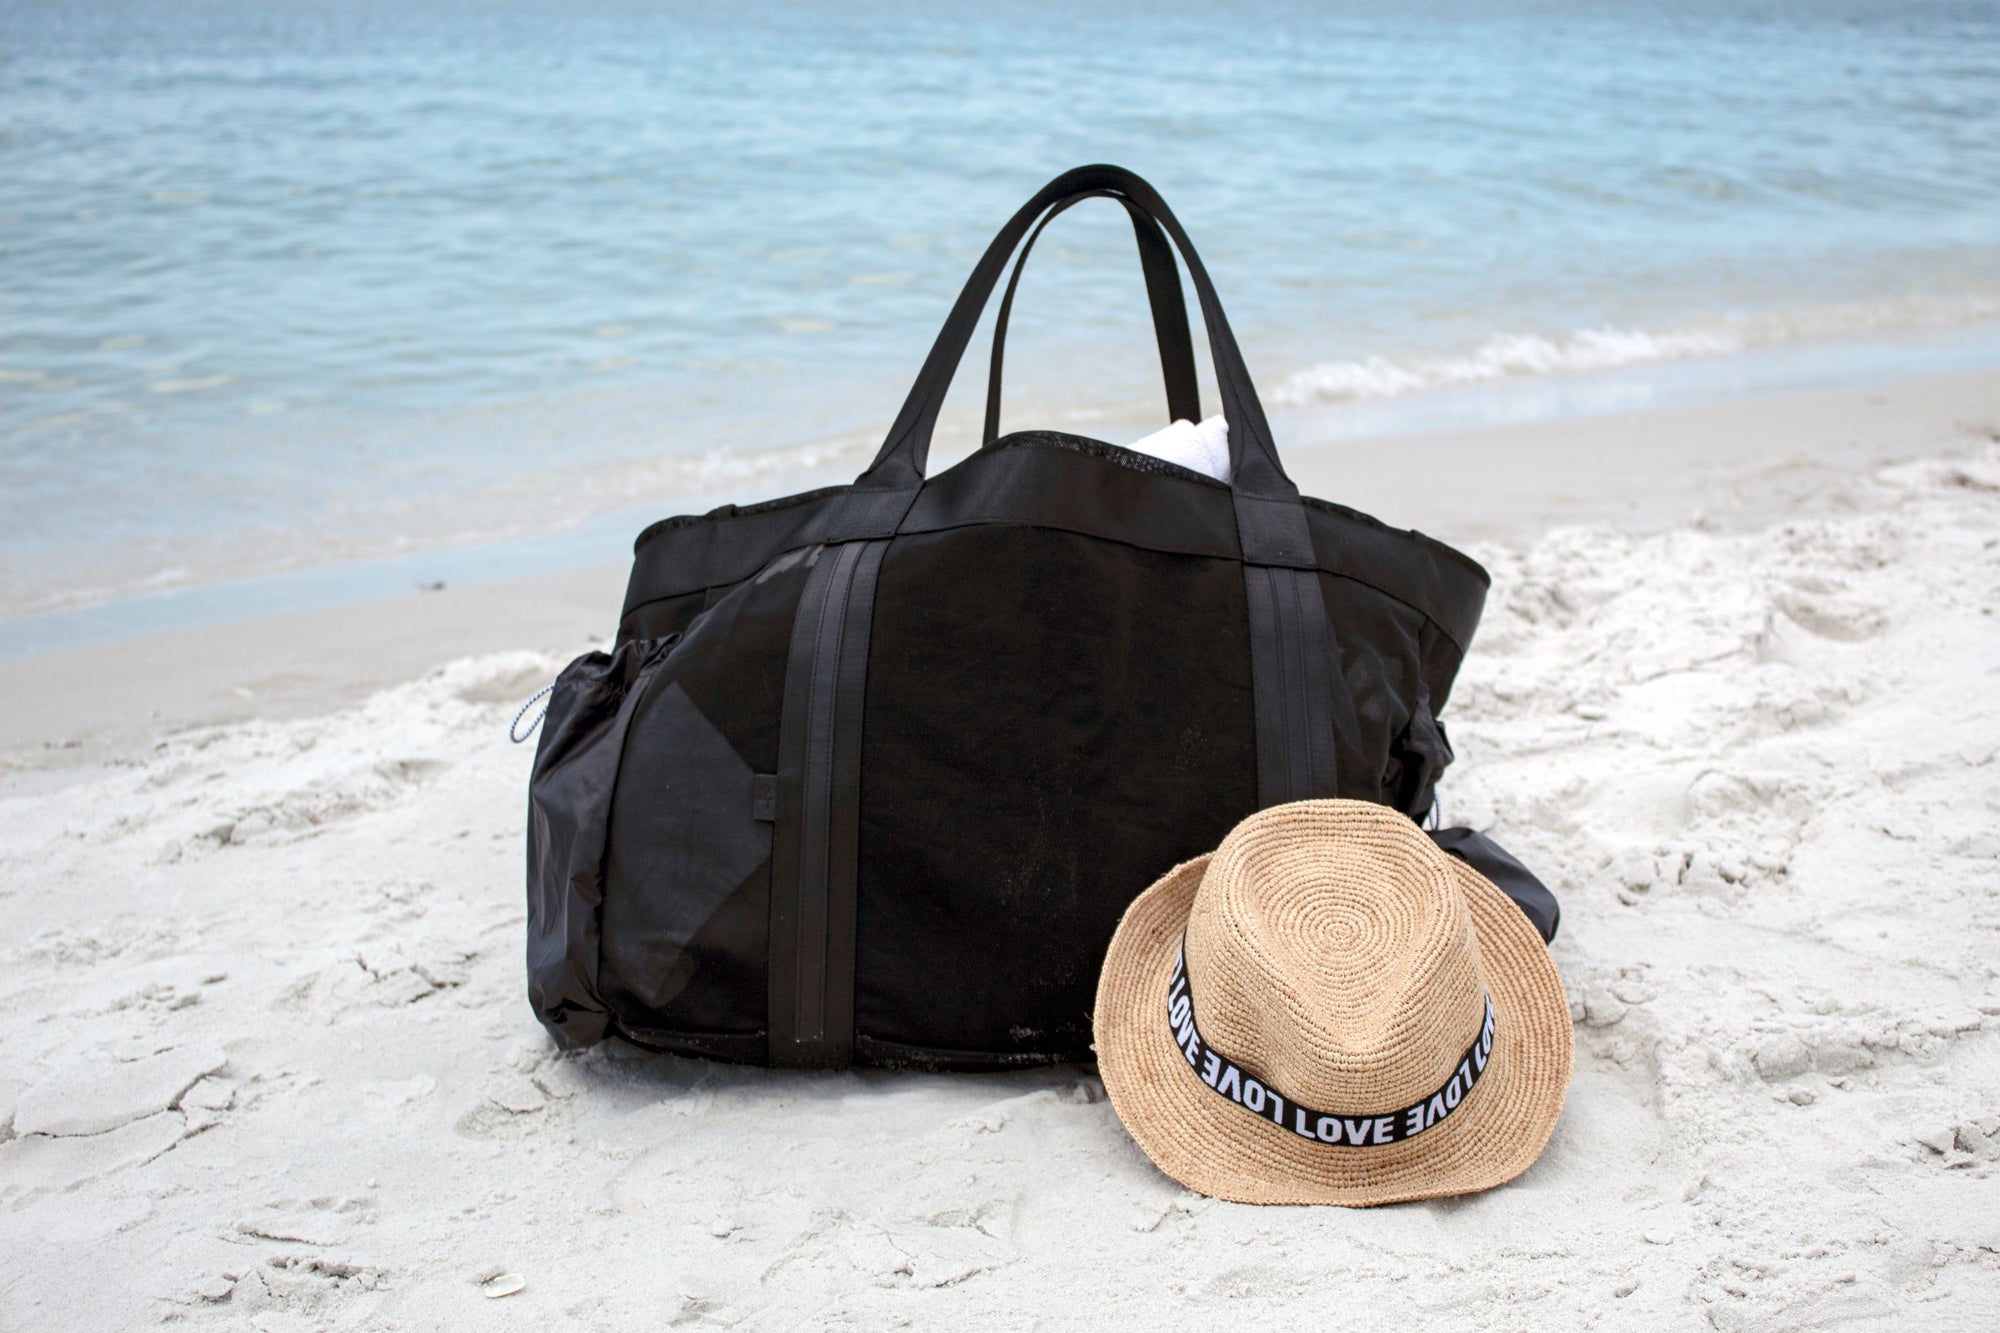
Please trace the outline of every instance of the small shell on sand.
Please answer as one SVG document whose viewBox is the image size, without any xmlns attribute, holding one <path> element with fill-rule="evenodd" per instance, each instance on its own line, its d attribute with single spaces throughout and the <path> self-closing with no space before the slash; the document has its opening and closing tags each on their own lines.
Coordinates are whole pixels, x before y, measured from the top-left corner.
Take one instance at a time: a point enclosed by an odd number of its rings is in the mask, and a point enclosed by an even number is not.
<svg viewBox="0 0 2000 1333">
<path fill-rule="evenodd" d="M 503 1273 L 488 1280 L 482 1287 L 483 1294 L 490 1299 L 497 1299 L 515 1294 L 523 1290 L 526 1284 L 524 1277 L 516 1273 Z"/>
</svg>

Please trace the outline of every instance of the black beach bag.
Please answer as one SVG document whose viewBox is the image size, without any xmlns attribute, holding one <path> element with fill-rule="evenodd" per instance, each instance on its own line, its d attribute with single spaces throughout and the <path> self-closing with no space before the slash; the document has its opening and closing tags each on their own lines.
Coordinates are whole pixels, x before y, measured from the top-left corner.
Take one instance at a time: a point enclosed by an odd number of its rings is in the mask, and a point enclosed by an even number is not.
<svg viewBox="0 0 2000 1333">
<path fill-rule="evenodd" d="M 852 485 L 657 523 L 641 534 L 615 650 L 581 657 L 558 678 L 533 769 L 528 848 L 530 998 L 557 1043 L 583 1046 L 613 1032 L 651 1048 L 772 1065 L 987 1067 L 1088 1057 L 1095 977 L 1125 905 L 1172 865 L 1212 849 L 1244 815 L 1281 801 L 1340 795 L 1423 814 L 1450 751 L 1437 720 L 1485 600 L 1486 573 L 1453 549 L 1300 493 L 1288 479 L 1217 296 L 1183 229 L 1153 189 L 1126 170 L 1095 165 L 1061 175 L 1012 217 L 973 271 L 876 459 Z M 997 436 L 998 376 L 990 387 L 988 444 L 962 463 L 927 479 L 927 449 L 947 387 L 1009 257 L 1033 226 L 1081 199 L 1106 195 L 1127 207 L 1140 240 L 1174 415 L 1200 419 L 1172 241 L 1198 294 L 1228 425 L 1231 485 L 1113 445 L 1048 431 Z"/>
</svg>

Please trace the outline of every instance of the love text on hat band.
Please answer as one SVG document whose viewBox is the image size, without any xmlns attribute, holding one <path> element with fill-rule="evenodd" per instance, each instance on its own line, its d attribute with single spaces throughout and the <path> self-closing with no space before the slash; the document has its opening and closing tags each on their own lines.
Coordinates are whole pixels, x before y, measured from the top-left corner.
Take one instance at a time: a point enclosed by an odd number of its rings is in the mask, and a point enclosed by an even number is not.
<svg viewBox="0 0 2000 1333">
<path fill-rule="evenodd" d="M 1197 1028 L 1187 974 L 1184 942 L 1177 956 L 1167 995 L 1167 1018 L 1177 1047 L 1200 1079 L 1212 1090 L 1303 1139 L 1320 1144 L 1359 1147 L 1383 1146 L 1412 1138 L 1436 1126 L 1457 1110 L 1487 1067 L 1494 1039 L 1495 1017 L 1489 994 L 1484 999 L 1484 1011 L 1479 1033 L 1446 1082 L 1437 1091 L 1404 1108 L 1390 1112 L 1356 1115 L 1312 1109 L 1288 1098 L 1207 1044 Z"/>
</svg>

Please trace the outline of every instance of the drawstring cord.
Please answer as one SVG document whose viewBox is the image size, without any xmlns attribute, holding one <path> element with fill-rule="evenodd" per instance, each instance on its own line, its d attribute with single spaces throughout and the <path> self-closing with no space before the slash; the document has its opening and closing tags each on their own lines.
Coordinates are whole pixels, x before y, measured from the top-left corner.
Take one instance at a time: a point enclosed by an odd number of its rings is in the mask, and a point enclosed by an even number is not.
<svg viewBox="0 0 2000 1333">
<path fill-rule="evenodd" d="M 551 683 L 539 690 L 522 705 L 509 728 L 509 736 L 511 741 L 516 744 L 524 743 L 531 738 L 546 716 L 547 708 L 545 703 L 541 711 L 537 713 L 525 732 L 520 730 L 522 720 L 536 703 L 550 695 L 555 687 L 555 682 Z"/>
<path fill-rule="evenodd" d="M 514 743 L 521 744 L 530 739 L 545 719 L 548 709 L 546 704 L 528 725 L 525 731 L 521 730 L 522 721 L 536 702 L 550 696 L 561 678 L 539 690 L 523 704 L 510 725 L 508 735 Z M 649 657 L 665 650 L 669 650 L 683 638 L 682 631 L 676 631 L 660 639 L 645 642 L 655 645 L 646 649 Z"/>
</svg>

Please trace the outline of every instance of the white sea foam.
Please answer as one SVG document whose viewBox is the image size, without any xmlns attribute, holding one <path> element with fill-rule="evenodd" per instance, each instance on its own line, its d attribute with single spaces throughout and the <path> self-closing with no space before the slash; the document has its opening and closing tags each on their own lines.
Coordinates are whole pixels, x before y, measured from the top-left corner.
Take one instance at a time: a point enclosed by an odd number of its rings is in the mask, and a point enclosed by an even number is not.
<svg viewBox="0 0 2000 1333">
<path fill-rule="evenodd" d="M 1789 342 L 1945 327 L 2000 317 L 2000 298 L 1984 295 L 1914 296 L 1886 302 L 1835 304 L 1751 315 L 1728 315 L 1674 329 L 1653 330 L 1598 327 L 1560 334 L 1520 331 L 1491 335 L 1467 353 L 1383 355 L 1321 363 L 1292 374 L 1267 392 L 1268 400 L 1278 405 L 1371 400 L 1527 377 L 1589 373 L 1652 363 L 1721 356 Z"/>
</svg>

